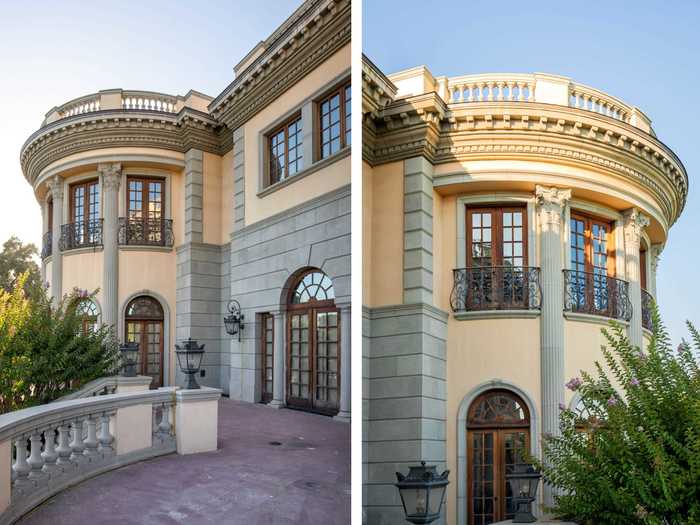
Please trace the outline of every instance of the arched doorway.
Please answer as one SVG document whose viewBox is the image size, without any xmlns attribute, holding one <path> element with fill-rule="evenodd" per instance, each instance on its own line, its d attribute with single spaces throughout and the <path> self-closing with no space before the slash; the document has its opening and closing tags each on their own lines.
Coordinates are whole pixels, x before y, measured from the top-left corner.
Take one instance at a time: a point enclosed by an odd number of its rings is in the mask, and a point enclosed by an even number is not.
<svg viewBox="0 0 700 525">
<path fill-rule="evenodd" d="M 314 269 L 303 272 L 291 289 L 288 301 L 288 318 L 286 360 L 287 366 L 287 406 L 330 415 L 338 414 L 341 376 L 339 370 L 340 356 L 340 326 L 339 311 L 335 306 L 332 280 L 322 271 Z"/>
<path fill-rule="evenodd" d="M 148 296 L 140 296 L 133 299 L 127 306 L 125 316 L 126 330 L 125 330 L 127 342 L 139 342 L 139 354 L 137 368 L 139 374 L 152 377 L 151 388 L 157 388 L 163 385 L 163 359 L 164 317 L 163 308 L 157 300 Z"/>
<path fill-rule="evenodd" d="M 530 431 L 530 417 L 526 404 L 515 394 L 506 390 L 491 390 L 482 394 L 474 400 L 469 409 L 467 421 L 467 437 L 468 521 L 469 525 L 483 525 L 513 518 L 516 508 L 505 476 L 512 471 L 515 464 L 523 461 L 523 451 L 529 451 Z"/>
</svg>

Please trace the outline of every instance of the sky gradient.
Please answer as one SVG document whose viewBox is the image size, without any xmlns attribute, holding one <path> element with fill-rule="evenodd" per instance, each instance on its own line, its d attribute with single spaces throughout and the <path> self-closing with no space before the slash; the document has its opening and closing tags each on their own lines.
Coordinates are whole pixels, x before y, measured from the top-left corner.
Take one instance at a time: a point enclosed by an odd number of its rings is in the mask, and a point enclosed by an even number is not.
<svg viewBox="0 0 700 525">
<path fill-rule="evenodd" d="M 40 247 L 41 235 L 41 212 L 31 187 L 24 179 L 19 162 L 20 150 L 24 142 L 40 125 L 48 110 L 74 98 L 106 89 L 116 88 L 145 90 L 184 95 L 191 89 L 216 97 L 233 79 L 233 66 L 260 41 L 268 37 L 300 4 L 300 0 L 267 0 L 255 3 L 239 0 L 196 2 L 161 0 L 109 2 L 99 0 L 88 4 L 75 0 L 23 2 L 12 0 L 0 0 L 0 175 L 4 181 L 0 193 L 0 244 L 13 234 Z"/>
<path fill-rule="evenodd" d="M 696 300 L 700 295 L 700 276 L 695 275 L 699 257 L 700 192 L 696 191 L 695 175 L 700 167 L 700 142 L 694 129 L 698 115 L 697 94 L 700 89 L 699 44 L 696 25 L 700 17 L 700 2 L 688 0 L 617 2 L 595 0 L 581 3 L 539 0 L 535 2 L 505 0 L 497 3 L 474 0 L 457 2 L 426 2 L 414 0 L 372 0 L 363 2 L 363 50 L 379 68 L 388 73 L 425 64 L 435 76 L 498 72 L 519 73 L 543 72 L 567 76 L 576 81 L 602 90 L 640 108 L 648 115 L 659 138 L 677 154 L 686 167 L 690 183 L 689 197 L 681 217 L 672 228 L 658 267 L 657 292 L 662 315 L 675 342 L 686 336 L 685 319 L 700 323 Z"/>
</svg>

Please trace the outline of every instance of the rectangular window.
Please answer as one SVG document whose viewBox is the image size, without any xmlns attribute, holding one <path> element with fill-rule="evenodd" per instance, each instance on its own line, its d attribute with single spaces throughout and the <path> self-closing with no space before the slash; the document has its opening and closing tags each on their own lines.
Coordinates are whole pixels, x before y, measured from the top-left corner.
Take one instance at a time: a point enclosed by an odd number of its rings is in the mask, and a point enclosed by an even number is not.
<svg viewBox="0 0 700 525">
<path fill-rule="evenodd" d="M 302 120 L 300 115 L 296 115 L 293 119 L 288 122 L 268 135 L 268 154 L 269 162 L 268 185 L 274 184 L 294 175 L 303 169 L 303 162 Z"/>
<path fill-rule="evenodd" d="M 164 238 L 165 224 L 163 220 L 165 215 L 164 198 L 165 181 L 161 179 L 138 177 L 128 177 L 127 182 L 127 207 L 126 244 L 145 244 L 162 245 Z"/>
<path fill-rule="evenodd" d="M 85 221 L 90 221 L 100 219 L 100 201 L 99 184 L 97 180 L 78 183 L 71 186 L 70 194 L 71 222 L 76 223 L 81 223 Z"/>
<path fill-rule="evenodd" d="M 526 209 L 522 207 L 509 207 L 507 208 L 473 208 L 467 210 L 467 224 L 468 238 L 467 263 L 468 267 L 484 267 L 501 266 L 511 268 L 521 268 L 527 266 L 526 225 Z"/>
<path fill-rule="evenodd" d="M 341 86 L 319 101 L 320 133 L 320 159 L 326 158 L 336 153 L 345 147 L 350 145 L 351 117 L 351 86 L 349 83 Z"/>
<path fill-rule="evenodd" d="M 262 372 L 262 403 L 269 403 L 273 398 L 273 391 L 274 377 L 273 373 L 274 353 L 274 318 L 272 314 L 268 313 L 260 314 L 261 336 Z"/>
<path fill-rule="evenodd" d="M 640 250 L 640 284 L 642 289 L 647 290 L 647 250 Z"/>
</svg>

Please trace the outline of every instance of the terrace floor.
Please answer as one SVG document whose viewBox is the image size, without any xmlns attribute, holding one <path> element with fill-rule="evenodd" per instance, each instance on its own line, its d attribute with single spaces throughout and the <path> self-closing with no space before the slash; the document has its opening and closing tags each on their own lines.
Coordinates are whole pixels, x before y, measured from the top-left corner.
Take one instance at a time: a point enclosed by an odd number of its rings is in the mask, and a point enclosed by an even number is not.
<svg viewBox="0 0 700 525">
<path fill-rule="evenodd" d="M 97 522 L 102 525 L 215 524 L 275 525 L 302 524 L 346 525 L 350 523 L 350 425 L 321 416 L 290 410 L 277 410 L 261 405 L 244 403 L 222 398 L 219 407 L 219 451 L 186 456 L 170 455 L 130 465 L 93 478 L 63 492 L 43 504 L 18 522 L 22 525 L 72 525 Z"/>
</svg>

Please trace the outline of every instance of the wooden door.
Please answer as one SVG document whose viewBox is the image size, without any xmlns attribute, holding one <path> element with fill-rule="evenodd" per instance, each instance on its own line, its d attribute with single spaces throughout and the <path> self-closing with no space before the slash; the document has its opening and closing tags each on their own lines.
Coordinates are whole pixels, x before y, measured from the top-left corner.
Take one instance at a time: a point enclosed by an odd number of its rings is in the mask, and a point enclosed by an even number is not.
<svg viewBox="0 0 700 525">
<path fill-rule="evenodd" d="M 262 375 L 262 391 L 261 402 L 268 403 L 273 399 L 274 383 L 274 319 L 272 314 L 266 313 L 260 316 L 261 335 Z"/>
<path fill-rule="evenodd" d="M 127 342 L 139 342 L 139 353 L 137 363 L 137 372 L 141 375 L 152 377 L 151 388 L 158 388 L 163 385 L 163 321 L 157 320 L 129 320 L 127 323 Z"/>
<path fill-rule="evenodd" d="M 340 324 L 338 309 L 330 308 L 290 309 L 288 317 L 287 370 L 287 406 L 330 415 L 337 414 L 339 407 L 340 381 Z"/>
<path fill-rule="evenodd" d="M 523 428 L 519 429 L 511 428 L 498 429 L 474 429 L 468 432 L 468 508 L 468 525 L 485 525 L 513 518 L 516 507 L 506 475 L 512 472 L 517 463 L 523 462 L 522 452 L 529 449 L 529 429 Z"/>
</svg>

